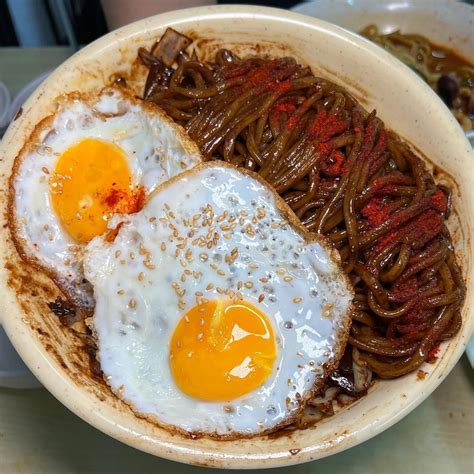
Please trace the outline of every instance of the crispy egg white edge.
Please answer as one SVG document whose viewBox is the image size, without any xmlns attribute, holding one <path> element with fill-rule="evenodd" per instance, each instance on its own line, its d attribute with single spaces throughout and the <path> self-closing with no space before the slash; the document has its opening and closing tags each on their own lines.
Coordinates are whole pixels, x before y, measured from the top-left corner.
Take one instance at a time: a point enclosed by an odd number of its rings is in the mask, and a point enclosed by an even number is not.
<svg viewBox="0 0 474 474">
<path fill-rule="evenodd" d="M 198 147 L 187 135 L 183 128 L 176 124 L 159 108 L 134 98 L 125 91 L 117 87 L 109 87 L 102 90 L 99 95 L 72 93 L 60 98 L 57 112 L 40 122 L 15 160 L 10 181 L 10 201 L 11 231 L 14 242 L 21 256 L 47 272 L 69 298 L 79 306 L 92 307 L 94 303 L 89 283 L 82 281 L 84 277 L 81 260 L 83 245 L 72 240 L 57 219 L 53 209 L 49 191 L 48 175 L 44 171 L 51 173 L 60 154 L 82 139 L 95 138 L 113 141 L 124 149 L 127 155 L 132 177 L 135 183 L 143 185 L 150 193 L 158 184 L 203 161 Z M 143 147 L 143 131 L 151 138 L 147 147 Z M 82 117 L 78 130 L 74 122 L 78 116 Z M 128 133 L 124 133 L 124 125 L 128 126 Z M 66 266 L 67 259 L 72 263 Z"/>
<path fill-rule="evenodd" d="M 106 243 L 99 236 L 87 246 L 85 264 L 87 277 L 93 283 L 97 305 L 94 320 L 95 333 L 98 340 L 98 355 L 106 380 L 117 395 L 131 405 L 135 412 L 170 429 L 186 433 L 198 433 L 224 438 L 242 437 L 272 431 L 291 422 L 303 407 L 307 398 L 312 395 L 314 388 L 322 384 L 326 376 L 342 355 L 349 330 L 353 292 L 347 277 L 342 272 L 337 254 L 324 238 L 309 236 L 286 205 L 257 175 L 242 172 L 229 165 L 214 162 L 201 165 L 175 178 L 159 188 L 142 211 L 134 215 L 125 217 L 114 243 Z M 265 312 L 272 321 L 278 346 L 278 367 L 267 381 L 257 390 L 228 403 L 205 402 L 186 397 L 176 386 L 170 374 L 167 344 L 182 314 L 196 304 L 191 293 L 184 297 L 186 310 L 178 310 L 176 295 L 171 291 L 160 293 L 160 287 L 167 285 L 165 269 L 176 267 L 178 261 L 174 253 L 161 255 L 154 270 L 147 269 L 139 257 L 124 264 L 118 263 L 139 241 L 153 248 L 153 253 L 160 255 L 160 239 L 153 244 L 147 237 L 157 232 L 168 238 L 166 223 L 160 224 L 159 214 L 166 202 L 176 215 L 182 217 L 183 211 L 196 211 L 197 193 L 203 188 L 215 198 L 214 204 L 244 210 L 248 204 L 238 197 L 234 202 L 224 203 L 225 196 L 244 179 L 249 181 L 248 191 L 254 193 L 260 205 L 273 207 L 280 222 L 288 216 L 291 222 L 286 231 L 298 242 L 301 249 L 293 263 L 299 266 L 308 253 L 323 251 L 324 259 L 311 258 L 301 269 L 304 277 L 297 280 L 301 284 L 306 284 L 312 275 L 307 269 L 314 265 L 314 270 L 337 278 L 322 278 L 327 286 L 338 282 L 334 290 L 337 295 L 332 301 L 323 294 L 311 299 L 305 291 L 302 306 L 306 318 L 319 298 L 326 298 L 325 304 L 334 304 L 333 316 L 319 319 L 328 335 L 316 344 L 309 333 L 316 329 L 298 322 L 299 318 L 294 318 L 292 331 L 284 327 L 289 317 L 283 317 L 276 309 L 280 303 L 271 303 L 268 298 L 259 303 L 259 292 L 241 290 L 244 298 Z M 135 323 L 140 327 L 145 338 L 150 330 L 155 342 L 167 341 L 158 355 L 159 373 L 150 373 L 149 362 L 155 354 L 149 344 L 134 341 L 127 346 L 126 337 L 119 336 L 120 331 L 136 333 Z M 296 332 L 300 333 L 298 347 L 321 346 L 312 355 L 323 354 L 322 358 L 312 357 L 317 367 L 309 365 L 310 354 L 301 359 L 295 346 L 291 355 L 287 353 L 291 338 L 296 339 Z M 252 406 L 253 401 L 269 398 L 274 395 L 281 398 L 271 406 Z M 286 365 L 303 365 L 294 374 L 290 385 L 284 373 Z M 209 176 L 201 182 L 198 177 L 214 173 L 226 177 L 218 188 Z M 192 287 L 203 291 L 205 297 L 212 298 L 218 296 L 214 291 L 204 291 L 207 281 L 201 285 Z M 130 365 L 135 378 L 132 384 L 125 379 L 126 367 Z M 254 282 L 265 275 L 265 265 L 252 276 Z M 217 275 L 212 276 L 215 286 L 227 284 Z M 258 408 L 258 414 L 250 427 L 246 421 Z M 140 373 L 145 381 L 153 379 L 152 386 L 145 386 L 139 378 Z M 141 284 L 136 277 L 141 271 L 146 276 Z M 118 342 L 108 341 L 110 334 L 118 336 Z M 132 310 L 127 306 L 133 297 L 136 307 Z M 162 388 L 167 394 L 155 393 L 156 387 Z M 116 225 L 121 220 L 118 215 L 110 225 Z M 198 187 L 193 189 L 192 182 L 196 175 Z M 229 404 L 234 410 L 230 413 L 223 409 Z M 231 250 L 224 246 L 218 250 L 222 253 Z M 146 391 L 149 401 L 140 400 Z M 253 261 L 264 257 L 260 251 Z M 141 235 L 140 229 L 147 229 L 147 235 Z M 124 256 L 116 258 L 117 249 Z M 123 291 L 125 295 L 118 297 L 117 291 Z M 287 395 L 292 402 L 286 407 Z M 245 261 L 241 268 L 248 270 Z M 136 349 L 138 356 L 128 346 Z M 149 218 L 157 218 L 152 224 Z M 150 298 L 147 288 L 152 290 Z"/>
</svg>

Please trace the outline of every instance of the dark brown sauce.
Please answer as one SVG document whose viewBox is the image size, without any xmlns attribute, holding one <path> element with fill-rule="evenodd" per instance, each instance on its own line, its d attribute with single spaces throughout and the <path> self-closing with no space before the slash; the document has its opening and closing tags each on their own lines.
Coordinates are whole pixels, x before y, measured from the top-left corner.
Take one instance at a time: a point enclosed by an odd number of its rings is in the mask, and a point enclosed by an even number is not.
<svg viewBox="0 0 474 474">
<path fill-rule="evenodd" d="M 431 54 L 430 58 L 427 62 L 427 65 L 431 72 L 446 74 L 450 73 L 464 67 L 474 67 L 474 62 L 463 56 L 458 52 L 453 49 L 445 47 L 435 43 L 423 36 L 422 38 L 428 43 L 431 49 Z M 404 35 L 405 37 L 409 38 L 413 35 Z M 398 41 L 394 41 L 394 43 Z"/>
</svg>

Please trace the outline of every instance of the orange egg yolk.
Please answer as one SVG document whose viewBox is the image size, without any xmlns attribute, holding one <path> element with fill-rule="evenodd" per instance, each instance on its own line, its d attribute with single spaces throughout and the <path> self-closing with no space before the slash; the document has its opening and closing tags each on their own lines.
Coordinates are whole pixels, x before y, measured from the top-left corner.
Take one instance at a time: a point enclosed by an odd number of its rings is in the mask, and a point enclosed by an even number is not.
<svg viewBox="0 0 474 474">
<path fill-rule="evenodd" d="M 169 357 L 172 374 L 177 385 L 181 391 L 192 397 L 209 401 L 222 401 L 235 399 L 258 388 L 269 376 L 272 372 L 277 353 L 273 330 L 268 317 L 257 308 L 244 301 L 234 303 L 230 300 L 218 299 L 195 306 L 182 317 L 177 326 L 172 337 Z"/>
<path fill-rule="evenodd" d="M 144 188 L 132 186 L 131 174 L 126 156 L 123 150 L 113 143 L 97 139 L 85 139 L 68 149 L 59 157 L 50 181 L 50 190 L 53 207 L 62 224 L 71 237 L 78 242 L 86 243 L 94 237 L 103 233 L 107 227 L 107 221 L 114 213 L 135 213 L 143 207 L 144 197 Z"/>
</svg>

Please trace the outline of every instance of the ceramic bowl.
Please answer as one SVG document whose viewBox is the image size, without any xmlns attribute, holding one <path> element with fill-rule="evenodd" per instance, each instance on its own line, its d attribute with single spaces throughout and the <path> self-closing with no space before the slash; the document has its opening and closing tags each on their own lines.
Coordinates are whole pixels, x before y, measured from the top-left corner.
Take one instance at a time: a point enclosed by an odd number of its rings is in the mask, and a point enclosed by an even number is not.
<svg viewBox="0 0 474 474">
<path fill-rule="evenodd" d="M 457 123 L 434 93 L 414 74 L 391 56 L 369 42 L 334 25 L 285 11 L 265 8 L 225 6 L 177 11 L 143 20 L 111 33 L 81 50 L 53 72 L 24 105 L 21 113 L 9 128 L 1 145 L 0 220 L 0 275 L 2 324 L 22 358 L 42 383 L 65 405 L 83 419 L 114 438 L 154 455 L 196 465 L 232 468 L 273 467 L 304 462 L 333 454 L 362 442 L 384 430 L 406 415 L 427 397 L 449 373 L 462 353 L 471 332 L 469 312 L 473 306 L 473 262 L 474 170 L 474 158 L 469 144 Z M 428 373 L 424 381 L 418 381 L 415 373 L 396 380 L 375 383 L 369 394 L 333 417 L 325 419 L 312 428 L 283 436 L 258 437 L 253 439 L 227 442 L 203 438 L 194 440 L 171 434 L 148 422 L 138 418 L 99 381 L 90 376 L 88 359 L 81 342 L 71 331 L 62 327 L 45 304 L 57 296 L 57 289 L 42 275 L 21 262 L 12 245 L 6 225 L 5 197 L 13 160 L 36 123 L 54 109 L 54 99 L 60 94 L 74 90 L 89 91 L 98 89 L 116 72 L 128 72 L 140 46 L 150 47 L 168 25 L 197 36 L 204 51 L 223 46 L 236 49 L 243 53 L 256 50 L 278 55 L 289 54 L 313 68 L 315 72 L 345 86 L 369 108 L 375 107 L 386 124 L 416 146 L 436 167 L 438 178 L 454 187 L 454 203 L 456 210 L 451 221 L 456 247 L 467 281 L 468 292 L 463 314 L 464 323 L 459 335 L 443 345 L 440 361 L 423 368 Z"/>
<path fill-rule="evenodd" d="M 357 32 L 370 24 L 376 24 L 381 32 L 387 34 L 399 29 L 404 33 L 415 33 L 426 37 L 435 43 L 451 48 L 473 61 L 474 53 L 472 32 L 474 21 L 474 6 L 468 4 L 458 0 L 429 1 L 423 0 L 376 0 L 315 0 L 296 5 L 291 10 L 331 22 L 352 31 Z"/>
</svg>

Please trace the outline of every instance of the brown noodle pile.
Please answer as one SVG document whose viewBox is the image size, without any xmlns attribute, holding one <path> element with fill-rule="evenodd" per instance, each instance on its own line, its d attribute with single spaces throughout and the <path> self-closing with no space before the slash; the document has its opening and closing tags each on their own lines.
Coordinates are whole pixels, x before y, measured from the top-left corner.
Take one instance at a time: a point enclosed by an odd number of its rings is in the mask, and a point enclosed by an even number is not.
<svg viewBox="0 0 474 474">
<path fill-rule="evenodd" d="M 268 59 L 257 57 L 241 59 L 227 49 L 218 51 L 213 62 L 205 63 L 179 47 L 165 62 L 151 52 L 141 49 L 138 57 L 150 69 L 143 98 L 156 103 L 185 128 L 198 145 L 207 159 L 223 160 L 257 172 L 272 184 L 309 230 L 322 233 L 330 239 L 340 252 L 344 267 L 354 284 L 356 309 L 345 356 L 329 382 L 351 395 L 365 392 L 372 372 L 383 378 L 394 378 L 416 370 L 425 360 L 434 360 L 438 344 L 456 334 L 462 324 L 460 310 L 465 294 L 464 282 L 455 258 L 450 235 L 444 223 L 449 214 L 451 204 L 450 189 L 436 184 L 422 161 L 393 133 L 387 131 L 375 112 L 367 113 L 345 89 L 323 78 L 315 77 L 309 68 L 298 65 L 293 58 Z"/>
</svg>

